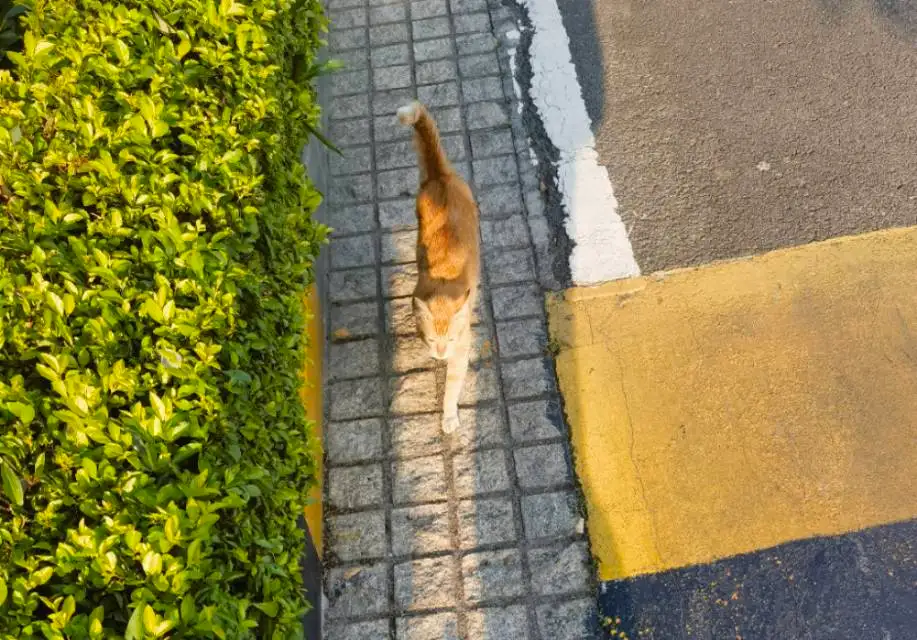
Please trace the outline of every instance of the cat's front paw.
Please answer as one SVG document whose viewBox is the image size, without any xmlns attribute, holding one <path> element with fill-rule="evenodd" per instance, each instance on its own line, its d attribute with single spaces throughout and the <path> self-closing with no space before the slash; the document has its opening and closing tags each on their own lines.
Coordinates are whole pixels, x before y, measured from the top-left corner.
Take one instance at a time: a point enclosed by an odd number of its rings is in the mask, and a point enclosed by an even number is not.
<svg viewBox="0 0 917 640">
<path fill-rule="evenodd" d="M 444 434 L 450 434 L 456 431 L 460 427 L 460 423 L 458 415 L 453 415 L 449 416 L 444 416 L 442 421 L 441 428 Z"/>
</svg>

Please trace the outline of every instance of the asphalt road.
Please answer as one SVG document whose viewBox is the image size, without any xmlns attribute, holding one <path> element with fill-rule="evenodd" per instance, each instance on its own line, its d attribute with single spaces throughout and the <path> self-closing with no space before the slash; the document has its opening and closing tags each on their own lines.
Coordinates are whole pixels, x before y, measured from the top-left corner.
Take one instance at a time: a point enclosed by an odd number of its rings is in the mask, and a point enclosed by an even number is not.
<svg viewBox="0 0 917 640">
<path fill-rule="evenodd" d="M 559 0 L 575 62 L 597 138 L 600 160 L 607 166 L 638 262 L 644 272 L 696 264 L 882 228 L 917 224 L 917 2 L 913 0 L 778 0 L 742 3 L 735 0 L 647 1 L 629 0 Z"/>
<path fill-rule="evenodd" d="M 917 225 L 917 0 L 558 0 L 602 162 L 608 170 L 638 264 L 644 273 L 693 265 L 893 227 Z M 598 605 L 610 638 L 677 640 L 844 640 L 849 639 L 910 640 L 917 638 L 917 562 L 914 551 L 917 520 L 890 519 L 879 526 L 856 524 L 831 537 L 785 537 L 795 542 L 718 555 L 715 560 L 664 570 L 639 571 L 603 582 Z M 857 344 L 889 349 L 890 356 L 913 359 L 911 346 L 890 347 L 875 337 L 880 329 L 912 346 L 914 328 L 894 313 L 895 305 L 914 305 L 911 292 L 869 304 L 873 284 L 862 285 L 845 310 L 834 304 L 845 283 L 824 290 L 826 304 L 842 323 L 856 326 L 873 311 L 885 319 L 864 324 Z M 683 321 L 691 334 L 668 351 L 658 348 L 676 329 L 649 334 L 644 324 L 630 330 L 613 322 L 599 323 L 594 293 L 584 310 L 593 330 L 635 335 L 638 363 L 627 370 L 645 372 L 646 356 L 655 350 L 683 358 L 698 340 L 691 316 Z M 817 369 L 813 354 L 821 332 L 795 348 L 779 333 L 757 358 L 748 349 L 729 352 L 728 327 L 711 332 L 710 354 L 762 369 L 775 353 L 795 353 Z M 812 399 L 838 383 L 838 371 L 819 369 L 799 390 L 804 416 L 828 438 L 840 437 L 846 423 L 825 424 Z M 811 310 L 801 295 L 831 266 L 819 261 L 785 279 L 789 326 L 798 328 Z M 870 368 L 850 366 L 850 384 L 828 408 L 846 407 L 849 422 L 862 418 L 863 400 L 852 390 L 853 382 L 870 381 Z M 596 368 L 570 366 L 574 373 L 560 376 L 567 408 L 595 406 L 576 399 L 584 376 Z M 628 389 L 628 414 L 660 404 L 652 392 L 659 379 L 648 376 L 645 385 Z M 795 444 L 784 464 L 816 469 L 818 456 Z M 907 274 L 914 266 L 897 256 L 873 285 Z M 601 445 L 608 426 L 589 427 L 578 413 L 570 421 Z M 862 463 L 858 470 L 882 479 L 892 472 L 887 461 Z M 721 415 L 716 394 L 729 406 L 728 383 L 713 388 L 710 415 Z M 611 524 L 620 525 L 618 496 L 612 492 L 612 507 L 601 512 Z M 872 236 L 875 256 L 888 258 L 887 236 Z M 759 427 L 798 429 L 799 421 L 784 425 L 765 417 Z M 709 370 L 711 358 L 690 360 L 690 372 Z M 750 312 L 740 337 L 765 320 Z M 726 537 L 713 526 L 700 532 L 702 541 Z M 620 530 L 606 546 L 623 556 Z M 784 297 L 779 291 L 761 305 L 772 310 Z M 878 440 L 888 437 L 879 424 L 866 422 Z M 710 302 L 702 290 L 683 307 Z M 780 474 L 768 474 L 761 482 L 784 486 Z M 738 306 L 709 309 L 726 319 Z M 791 525 L 800 525 L 801 511 L 789 510 Z M 856 521 L 863 509 L 852 508 L 844 513 Z M 685 386 L 686 403 L 700 397 Z M 697 450 L 698 464 L 713 450 Z M 772 380 L 778 386 L 799 371 Z M 771 278 L 763 269 L 748 278 Z M 814 470 L 816 488 L 826 480 Z M 862 448 L 851 447 L 849 453 L 854 460 Z M 648 392 L 642 405 L 636 389 Z M 698 426 L 685 418 L 688 431 Z"/>
</svg>

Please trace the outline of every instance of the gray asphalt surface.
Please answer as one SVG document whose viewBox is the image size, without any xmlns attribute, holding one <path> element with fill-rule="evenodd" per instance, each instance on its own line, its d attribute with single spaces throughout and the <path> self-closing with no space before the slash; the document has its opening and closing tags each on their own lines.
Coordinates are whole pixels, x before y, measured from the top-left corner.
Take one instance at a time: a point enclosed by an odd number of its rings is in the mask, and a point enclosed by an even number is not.
<svg viewBox="0 0 917 640">
<path fill-rule="evenodd" d="M 887 227 L 917 224 L 917 0 L 778 0 L 747 2 L 732 0 L 559 0 L 603 163 L 608 167 L 638 261 L 644 272 L 701 263 Z"/>
</svg>

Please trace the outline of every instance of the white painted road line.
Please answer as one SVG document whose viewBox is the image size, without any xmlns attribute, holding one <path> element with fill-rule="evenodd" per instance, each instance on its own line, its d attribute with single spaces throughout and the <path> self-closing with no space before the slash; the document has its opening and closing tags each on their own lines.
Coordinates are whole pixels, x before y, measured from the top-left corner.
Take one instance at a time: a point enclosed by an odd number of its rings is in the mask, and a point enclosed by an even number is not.
<svg viewBox="0 0 917 640">
<path fill-rule="evenodd" d="M 527 8 L 534 31 L 530 52 L 533 74 L 530 95 L 552 143 L 559 150 L 558 183 L 566 213 L 565 226 L 568 237 L 575 243 L 570 256 L 570 268 L 573 284 L 585 285 L 635 276 L 640 274 L 624 224 L 617 212 L 617 203 L 606 169 L 599 164 L 595 140 L 570 52 L 568 38 L 556 0 L 519 0 Z"/>
</svg>

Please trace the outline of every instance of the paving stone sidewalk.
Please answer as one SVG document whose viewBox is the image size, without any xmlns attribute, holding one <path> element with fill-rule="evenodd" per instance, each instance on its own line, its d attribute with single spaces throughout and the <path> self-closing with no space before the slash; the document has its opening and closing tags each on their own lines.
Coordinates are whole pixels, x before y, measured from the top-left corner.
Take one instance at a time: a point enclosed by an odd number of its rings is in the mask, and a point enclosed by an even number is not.
<svg viewBox="0 0 917 640">
<path fill-rule="evenodd" d="M 486 0 L 329 0 L 331 55 L 348 65 L 331 80 L 329 137 L 344 150 L 344 157 L 332 157 L 327 218 L 334 230 L 327 276 L 329 342 L 326 513 L 326 639 L 331 640 L 400 639 L 571 640 L 596 637 L 593 574 L 546 335 L 543 288 L 552 286 L 548 227 L 513 88 L 508 55 L 519 39 L 515 8 Z M 417 97 L 433 110 L 451 160 L 473 186 L 480 206 L 484 276 L 475 325 L 475 351 L 460 410 L 462 430 L 450 436 L 441 435 L 439 407 L 444 375 L 415 334 L 409 297 L 414 285 L 416 161 L 409 133 L 395 123 L 395 109 Z"/>
</svg>

